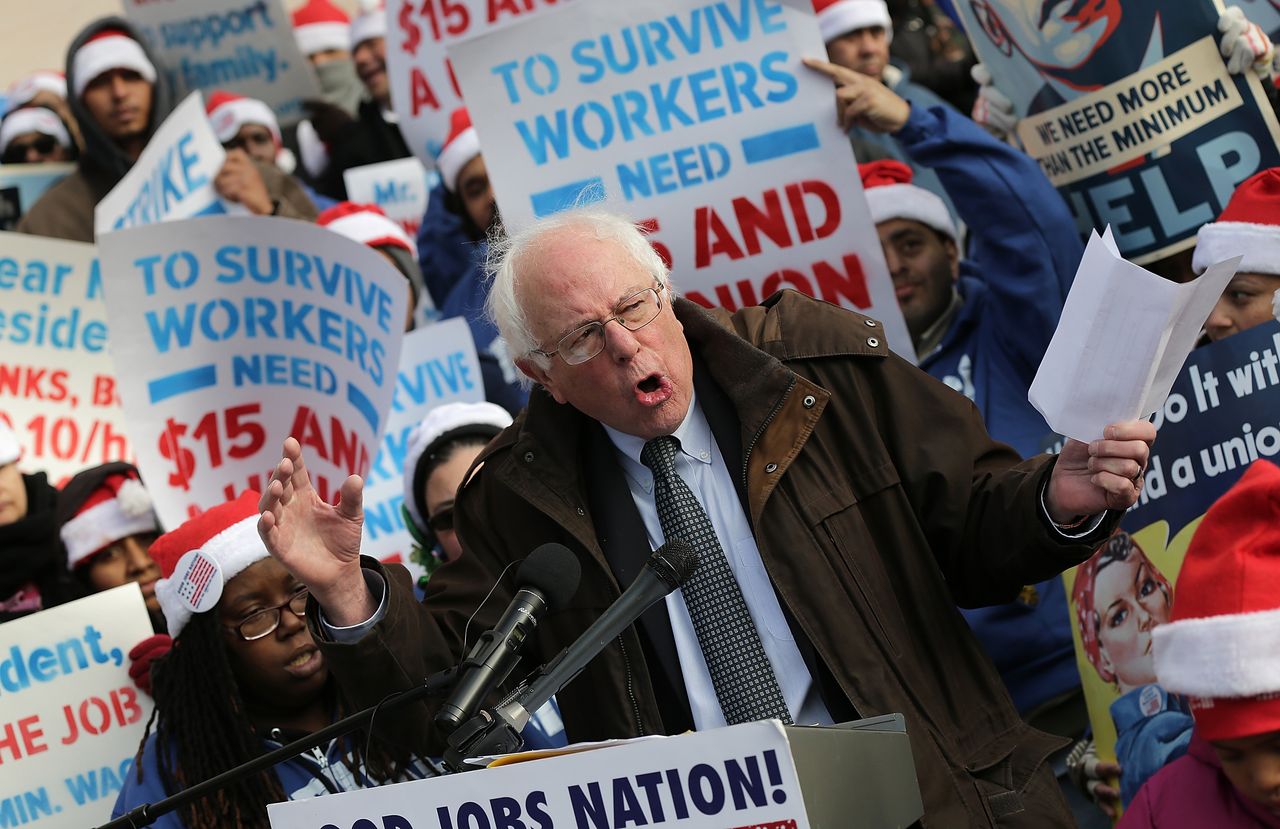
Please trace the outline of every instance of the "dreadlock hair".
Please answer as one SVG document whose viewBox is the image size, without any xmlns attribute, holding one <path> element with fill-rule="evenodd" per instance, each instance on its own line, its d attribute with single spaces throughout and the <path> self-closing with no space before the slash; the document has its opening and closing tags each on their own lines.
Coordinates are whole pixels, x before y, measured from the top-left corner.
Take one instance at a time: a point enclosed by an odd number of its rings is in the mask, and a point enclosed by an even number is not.
<svg viewBox="0 0 1280 829">
<path fill-rule="evenodd" d="M 194 613 L 168 654 L 152 666 L 154 706 L 135 759 L 138 781 L 142 781 L 142 754 L 153 727 L 156 734 L 157 764 L 165 792 L 178 792 L 264 754 L 263 739 L 251 722 L 233 670 L 216 612 Z M 267 769 L 216 791 L 183 807 L 178 814 L 187 829 L 217 829 L 228 826 L 270 829 L 265 805 L 288 799 L 273 769 Z M 400 779 L 411 762 L 408 752 L 390 753 L 378 743 L 371 744 L 366 769 L 368 778 L 388 782 Z M 345 762 L 354 773 L 360 766 L 359 735 L 351 735 L 353 748 L 346 752 Z M 337 683 L 330 678 L 324 691 L 340 717 L 343 707 L 337 697 Z"/>
</svg>

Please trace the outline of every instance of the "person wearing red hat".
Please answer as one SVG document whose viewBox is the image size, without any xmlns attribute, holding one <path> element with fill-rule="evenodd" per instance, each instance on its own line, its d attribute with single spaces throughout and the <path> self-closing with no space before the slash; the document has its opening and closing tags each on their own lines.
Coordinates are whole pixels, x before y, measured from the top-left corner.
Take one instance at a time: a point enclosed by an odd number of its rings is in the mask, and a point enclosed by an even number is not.
<svg viewBox="0 0 1280 829">
<path fill-rule="evenodd" d="M 154 589 L 161 572 L 148 551 L 161 530 L 150 496 L 140 479 L 138 469 L 129 463 L 113 462 L 80 471 L 64 485 L 58 496 L 59 533 L 66 551 L 67 565 L 87 593 L 94 593 L 131 583 L 138 583 L 157 628 L 163 623 Z"/>
<path fill-rule="evenodd" d="M 52 70 L 38 70 L 20 78 L 11 85 L 7 92 L 7 101 L 10 112 L 29 107 L 43 107 L 56 113 L 66 126 L 77 149 L 83 146 L 83 138 L 67 101 L 67 86 L 64 72 Z"/>
<path fill-rule="evenodd" d="M 324 101 L 349 115 L 355 114 L 365 91 L 357 75 L 351 53 L 351 21 L 346 12 L 328 0 L 309 0 L 293 11 L 291 18 L 295 40 L 315 71 Z"/>
<path fill-rule="evenodd" d="M 406 278 L 410 291 L 406 331 L 414 328 L 414 320 L 420 315 L 424 318 L 435 317 L 430 295 L 424 289 L 422 275 L 417 262 L 417 252 L 414 242 L 400 225 L 390 220 L 378 205 L 363 205 L 350 202 L 340 202 L 320 213 L 317 224 L 375 249 L 393 264 Z"/>
<path fill-rule="evenodd" d="M 76 591 L 66 567 L 65 556 L 59 539 L 56 506 L 57 490 L 50 485 L 45 472 L 25 474 L 17 467 L 22 454 L 17 434 L 0 417 L 0 623 L 52 607 L 75 598 Z"/>
<path fill-rule="evenodd" d="M 1215 263 L 1237 255 L 1244 257 L 1236 273 L 1222 294 L 1205 324 L 1205 333 L 1210 340 L 1216 341 L 1280 317 L 1280 168 L 1271 168 L 1254 174 L 1239 185 L 1216 222 L 1204 225 L 1199 231 L 1192 266 L 1197 274 Z"/>
<path fill-rule="evenodd" d="M 0 123 L 0 164 L 59 163 L 76 160 L 78 152 L 66 124 L 53 110 L 42 107 L 25 107 L 9 112 Z"/>
<path fill-rule="evenodd" d="M 1280 468 L 1268 460 L 1257 460 L 1208 511 L 1197 528 L 1182 563 L 1170 619 L 1152 632 L 1155 673 L 1166 690 L 1188 697 L 1195 733 L 1187 753 L 1147 781 L 1121 819 L 1119 829 L 1273 829 L 1280 826 Z"/>
<path fill-rule="evenodd" d="M 269 555 L 256 531 L 258 492 L 247 491 L 235 500 L 214 507 L 156 539 L 150 549 L 164 576 L 155 587 L 174 646 L 153 665 L 152 690 L 156 708 L 112 812 L 115 818 L 248 761 L 297 738 L 331 724 L 347 709 L 304 620 L 308 591 Z M 224 826 L 267 828 L 267 804 L 426 776 L 430 769 L 406 753 L 350 735 L 227 786 L 217 794 L 192 803 L 153 824 L 171 829 L 219 829 Z"/>
<path fill-rule="evenodd" d="M 156 130 L 174 106 L 169 81 L 137 31 L 124 18 L 105 17 L 90 23 L 74 40 L 68 51 L 66 76 L 71 95 L 69 105 L 84 136 L 85 145 L 75 171 L 54 185 L 27 211 L 18 224 L 18 232 L 93 243 L 95 207 L 131 169 Z M 222 198 L 238 203 L 254 213 L 313 219 L 316 211 L 296 184 L 272 167 L 255 165 L 244 152 L 232 151 L 212 184 Z"/>
<path fill-rule="evenodd" d="M 392 107 L 389 81 L 386 71 L 386 10 L 381 0 L 369 0 L 360 4 L 360 14 L 352 23 L 350 30 L 350 46 L 357 73 L 368 95 L 360 104 L 354 119 L 326 118 L 313 120 L 317 134 L 327 150 L 328 162 L 326 170 L 315 178 L 316 187 L 321 192 L 341 201 L 347 199 L 343 172 L 355 167 L 408 157 L 411 153 L 398 126 L 398 117 Z"/>
</svg>

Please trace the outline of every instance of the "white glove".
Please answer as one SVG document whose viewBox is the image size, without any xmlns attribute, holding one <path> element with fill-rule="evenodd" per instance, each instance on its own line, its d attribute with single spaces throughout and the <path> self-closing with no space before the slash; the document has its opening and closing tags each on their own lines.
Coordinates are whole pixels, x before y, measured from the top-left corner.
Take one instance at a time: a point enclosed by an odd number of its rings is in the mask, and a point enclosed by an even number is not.
<svg viewBox="0 0 1280 829">
<path fill-rule="evenodd" d="M 1220 44 L 1220 52 L 1227 61 L 1228 72 L 1239 75 L 1250 68 L 1264 78 L 1271 78 L 1276 54 L 1271 40 L 1258 25 L 1249 21 L 1239 7 L 1230 7 L 1218 18 L 1218 30 L 1223 33 Z"/>
<path fill-rule="evenodd" d="M 971 76 L 979 85 L 978 94 L 971 113 L 971 118 L 1001 140 L 1006 140 L 1016 127 L 1019 119 L 1015 113 L 1012 101 L 994 85 L 990 73 L 982 63 L 976 63 L 971 70 Z"/>
</svg>

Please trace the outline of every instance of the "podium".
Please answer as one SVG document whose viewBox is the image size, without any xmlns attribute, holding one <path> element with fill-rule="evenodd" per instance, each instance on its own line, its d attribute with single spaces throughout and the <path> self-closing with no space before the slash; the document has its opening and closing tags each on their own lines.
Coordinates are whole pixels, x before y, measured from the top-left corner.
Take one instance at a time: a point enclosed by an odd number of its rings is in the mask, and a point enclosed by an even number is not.
<svg viewBox="0 0 1280 829">
<path fill-rule="evenodd" d="M 679 827 L 685 829 L 882 829 L 910 826 L 922 817 L 923 810 L 908 738 L 901 714 L 895 714 L 829 727 L 782 726 L 776 719 L 681 735 L 572 746 L 522 762 L 507 761 L 477 771 L 268 806 L 272 829 L 621 829 L 625 827 Z"/>
</svg>

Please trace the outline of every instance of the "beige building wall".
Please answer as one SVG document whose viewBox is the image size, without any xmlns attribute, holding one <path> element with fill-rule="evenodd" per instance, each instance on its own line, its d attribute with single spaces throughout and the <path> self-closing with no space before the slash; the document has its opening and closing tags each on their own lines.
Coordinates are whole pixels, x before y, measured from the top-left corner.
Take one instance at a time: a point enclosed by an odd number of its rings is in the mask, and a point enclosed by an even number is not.
<svg viewBox="0 0 1280 829">
<path fill-rule="evenodd" d="M 66 50 L 75 34 L 86 24 L 97 17 L 122 13 L 123 6 L 120 0 L 0 0 L 0 8 L 3 21 L 2 47 L 0 51 L 0 90 L 6 89 L 13 82 L 34 69 L 63 69 Z M 356 0 L 332 0 L 351 13 L 356 7 Z M 304 4 L 306 0 L 285 0 L 285 8 L 292 9 Z M 181 0 L 197 11 L 201 6 L 200 0 Z"/>
</svg>

